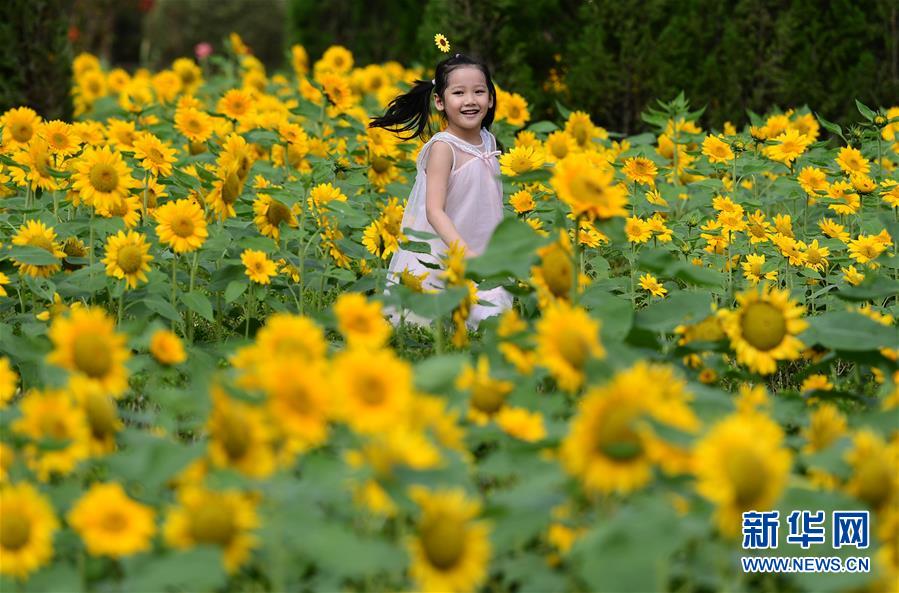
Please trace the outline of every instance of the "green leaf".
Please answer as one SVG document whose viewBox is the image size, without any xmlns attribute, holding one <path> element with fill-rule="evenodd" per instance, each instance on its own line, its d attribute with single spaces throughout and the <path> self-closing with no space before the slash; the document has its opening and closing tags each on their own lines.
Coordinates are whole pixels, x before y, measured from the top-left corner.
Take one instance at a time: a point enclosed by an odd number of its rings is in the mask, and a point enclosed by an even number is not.
<svg viewBox="0 0 899 593">
<path fill-rule="evenodd" d="M 557 125 L 553 122 L 544 120 L 544 121 L 537 122 L 528 126 L 527 130 L 531 131 L 535 133 L 539 134 L 543 133 L 548 134 L 559 129 Z"/>
<path fill-rule="evenodd" d="M 186 293 L 182 293 L 179 298 L 188 308 L 210 322 L 214 322 L 213 308 L 208 298 L 203 294 L 196 291 Z"/>
<path fill-rule="evenodd" d="M 468 262 L 468 269 L 474 274 L 484 277 L 488 277 L 496 275 L 511 275 L 521 278 L 528 277 L 532 259 L 536 250 L 543 242 L 542 238 L 527 224 L 512 216 L 503 220 L 496 228 L 484 253 Z"/>
<path fill-rule="evenodd" d="M 231 303 L 243 294 L 248 289 L 248 282 L 237 280 L 233 280 L 228 283 L 224 293 L 224 298 L 226 303 Z"/>
<path fill-rule="evenodd" d="M 841 127 L 837 124 L 829 121 L 825 119 L 816 113 L 815 115 L 821 124 L 825 129 L 838 136 L 846 142 L 846 138 L 843 134 Z"/>
<path fill-rule="evenodd" d="M 433 294 L 429 293 L 414 293 L 409 295 L 405 300 L 404 305 L 413 312 L 427 319 L 436 319 L 448 315 L 461 301 L 467 294 L 467 289 L 464 287 L 450 287 Z"/>
<path fill-rule="evenodd" d="M 855 101 L 857 108 L 863 117 L 865 117 L 869 122 L 873 122 L 875 114 L 871 109 L 857 99 Z"/>
<path fill-rule="evenodd" d="M 127 577 L 121 589 L 131 591 L 168 591 L 172 590 L 199 591 L 208 591 L 219 589 L 227 580 L 222 561 L 222 553 L 219 547 L 201 546 L 185 551 L 173 551 L 166 555 L 144 554 L 125 559 L 123 563 Z"/>
<path fill-rule="evenodd" d="M 142 302 L 148 309 L 169 320 L 174 321 L 181 321 L 181 314 L 168 302 L 161 299 L 148 297 Z"/>
<path fill-rule="evenodd" d="M 10 250 L 10 254 L 12 258 L 21 263 L 35 265 L 52 265 L 60 263 L 60 259 L 56 257 L 51 253 L 45 249 L 38 247 L 27 245 L 13 245 Z"/>
<path fill-rule="evenodd" d="M 556 106 L 562 118 L 567 120 L 570 117 L 571 111 L 565 107 L 556 99 Z"/>
<path fill-rule="evenodd" d="M 697 528 L 686 519 L 678 517 L 672 506 L 661 497 L 638 499 L 620 508 L 609 518 L 599 522 L 597 526 L 575 543 L 570 553 L 576 572 L 584 579 L 590 591 L 662 591 L 668 588 L 667 578 L 672 554 Z"/>
<path fill-rule="evenodd" d="M 711 315 L 711 305 L 712 299 L 709 293 L 690 292 L 680 291 L 672 294 L 663 300 L 655 302 L 637 313 L 635 323 L 638 326 L 654 332 L 670 332 L 678 325 L 695 323 Z"/>
<path fill-rule="evenodd" d="M 433 393 L 444 393 L 452 388 L 454 382 L 465 362 L 469 360 L 468 355 L 459 353 L 434 356 L 415 365 L 415 386 L 417 390 Z"/>
<path fill-rule="evenodd" d="M 874 350 L 884 347 L 890 347 L 895 348 L 899 343 L 899 331 L 896 327 L 884 326 L 859 313 L 838 311 L 828 313 L 808 319 L 809 326 L 807 330 L 798 337 L 807 345 L 817 344 L 833 350 L 862 351 Z"/>
<path fill-rule="evenodd" d="M 579 303 L 589 310 L 593 315 L 601 320 L 600 334 L 603 341 L 623 341 L 630 331 L 634 315 L 631 300 L 615 295 L 595 284 L 590 286 L 580 298 Z"/>
<path fill-rule="evenodd" d="M 847 286 L 840 289 L 835 295 L 839 298 L 849 301 L 872 301 L 887 298 L 894 295 L 899 294 L 899 282 L 888 277 L 874 273 L 867 273 L 864 281 L 858 286 Z"/>
</svg>

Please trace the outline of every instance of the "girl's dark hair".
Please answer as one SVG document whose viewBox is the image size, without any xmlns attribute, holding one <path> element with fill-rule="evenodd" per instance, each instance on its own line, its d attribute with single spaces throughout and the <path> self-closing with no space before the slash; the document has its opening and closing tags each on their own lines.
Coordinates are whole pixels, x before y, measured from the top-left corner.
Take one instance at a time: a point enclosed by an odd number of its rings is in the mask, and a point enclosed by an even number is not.
<svg viewBox="0 0 899 593">
<path fill-rule="evenodd" d="M 496 108 L 496 91 L 487 64 L 465 55 L 458 54 L 443 60 L 437 65 L 433 83 L 429 80 L 417 80 L 409 91 L 393 99 L 382 116 L 373 118 L 368 126 L 385 128 L 399 135 L 404 132 L 412 132 L 409 136 L 400 138 L 407 140 L 417 137 L 423 137 L 431 132 L 430 121 L 431 99 L 432 92 L 437 94 L 442 98 L 447 86 L 449 73 L 462 66 L 474 66 L 483 72 L 490 96 L 493 100 L 493 106 L 489 108 L 481 126 L 489 129 L 494 120 Z"/>
</svg>

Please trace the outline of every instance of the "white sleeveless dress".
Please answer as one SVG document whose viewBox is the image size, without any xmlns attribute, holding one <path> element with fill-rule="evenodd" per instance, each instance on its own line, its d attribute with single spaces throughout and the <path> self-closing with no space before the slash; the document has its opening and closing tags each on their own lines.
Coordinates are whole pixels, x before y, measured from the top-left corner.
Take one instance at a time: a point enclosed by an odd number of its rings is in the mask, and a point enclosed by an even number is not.
<svg viewBox="0 0 899 593">
<path fill-rule="evenodd" d="M 420 150 L 417 160 L 417 176 L 401 222 L 401 228 L 437 234 L 427 219 L 426 210 L 427 163 L 430 150 L 435 142 L 441 141 L 450 145 L 453 152 L 453 166 L 448 180 L 445 211 L 467 245 L 478 254 L 483 253 L 496 227 L 503 218 L 503 196 L 495 137 L 483 127 L 480 131 L 481 144 L 474 145 L 446 131 L 435 134 Z M 407 268 L 416 275 L 427 274 L 422 286 L 429 289 L 443 289 L 441 270 L 432 270 L 420 262 L 437 263 L 448 247 L 440 237 L 429 240 L 432 254 L 412 252 L 400 249 L 393 255 L 388 267 L 388 286 L 399 282 L 400 273 Z M 474 305 L 467 325 L 474 330 L 482 319 L 499 314 L 512 307 L 512 295 L 501 286 L 485 291 L 478 291 L 478 298 L 493 305 Z M 406 321 L 422 325 L 429 325 L 430 321 L 407 310 L 405 314 Z M 388 307 L 387 312 L 395 326 L 400 323 L 400 314 Z M 423 240 L 409 237 L 415 241 Z"/>
</svg>

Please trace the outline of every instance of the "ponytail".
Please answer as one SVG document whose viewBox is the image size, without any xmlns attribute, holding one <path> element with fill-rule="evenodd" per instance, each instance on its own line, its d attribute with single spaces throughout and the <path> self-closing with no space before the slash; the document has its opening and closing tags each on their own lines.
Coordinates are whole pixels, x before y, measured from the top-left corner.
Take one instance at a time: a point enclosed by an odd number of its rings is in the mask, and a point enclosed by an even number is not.
<svg viewBox="0 0 899 593">
<path fill-rule="evenodd" d="M 442 61 L 437 66 L 434 80 L 417 80 L 409 91 L 393 99 L 382 116 L 373 118 L 368 126 L 385 128 L 397 134 L 412 132 L 406 137 L 399 136 L 405 141 L 417 137 L 424 138 L 426 130 L 429 135 L 432 131 L 430 126 L 431 96 L 434 92 L 442 97 L 447 85 L 449 73 L 458 67 L 473 66 L 481 70 L 485 76 L 489 93 L 493 101 L 493 106 L 489 108 L 482 123 L 482 127 L 489 129 L 494 120 L 496 107 L 496 91 L 487 64 L 459 53 Z"/>
<path fill-rule="evenodd" d="M 434 81 L 417 80 L 412 88 L 406 93 L 398 96 L 390 102 L 384 115 L 375 118 L 369 123 L 369 127 L 379 127 L 387 129 L 397 134 L 414 131 L 411 135 L 401 139 L 406 140 L 423 136 L 426 129 L 430 132 L 430 112 L 431 96 L 435 86 Z"/>
</svg>

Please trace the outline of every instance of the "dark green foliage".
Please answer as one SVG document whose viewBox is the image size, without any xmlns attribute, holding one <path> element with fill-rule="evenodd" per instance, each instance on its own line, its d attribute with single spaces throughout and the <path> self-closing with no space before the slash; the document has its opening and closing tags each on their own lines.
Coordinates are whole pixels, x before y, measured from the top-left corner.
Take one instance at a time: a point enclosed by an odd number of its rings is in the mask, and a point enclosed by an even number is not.
<svg viewBox="0 0 899 593">
<path fill-rule="evenodd" d="M 313 59 L 317 59 L 331 45 L 345 45 L 360 60 L 362 65 L 397 60 L 406 64 L 411 58 L 417 58 L 419 48 L 414 34 L 420 22 L 423 3 L 419 0 L 387 0 L 374 3 L 356 0 L 333 0 L 326 2 L 315 0 L 291 0 L 288 9 L 288 44 L 299 43 L 305 47 Z"/>
<path fill-rule="evenodd" d="M 182 57 L 193 57 L 196 44 L 209 41 L 213 46 L 215 53 L 223 53 L 224 41 L 232 31 L 240 34 L 244 42 L 252 49 L 253 55 L 259 59 L 270 69 L 278 68 L 284 64 L 284 19 L 286 8 L 285 0 L 156 0 L 154 8 L 147 16 L 144 35 L 149 47 L 149 65 L 154 68 L 168 67 L 175 58 Z"/>
<path fill-rule="evenodd" d="M 421 11 L 404 0 L 380 3 L 380 10 L 362 14 L 362 3 L 345 0 L 325 5 L 306 0 L 291 0 L 291 39 L 305 44 L 313 60 L 331 43 L 341 42 L 353 51 L 359 65 L 393 58 L 404 63 L 420 63 L 429 71 L 442 56 L 433 45 L 433 33 L 444 32 L 455 50 L 481 57 L 489 63 L 500 86 L 522 93 L 531 104 L 532 120 L 556 116 L 555 101 L 590 112 L 598 123 L 612 130 L 633 133 L 646 127 L 638 115 L 657 99 L 669 100 L 683 90 L 694 106 L 706 106 L 703 125 L 720 128 L 724 121 L 745 122 L 747 109 L 759 112 L 808 104 L 826 118 L 844 123 L 856 120 L 855 98 L 873 106 L 891 106 L 899 102 L 899 5 L 893 0 L 838 0 L 828 3 L 801 0 L 785 3 L 778 0 L 644 0 L 639 2 L 554 0 L 429 0 Z M 569 91 L 555 96 L 542 88 L 558 53 Z"/>
<path fill-rule="evenodd" d="M 0 113 L 18 105 L 31 107 L 46 119 L 71 119 L 72 105 L 70 94 L 72 72 L 71 67 L 72 55 L 71 48 L 67 35 L 70 0 L 4 0 L 0 5 Z"/>
</svg>

